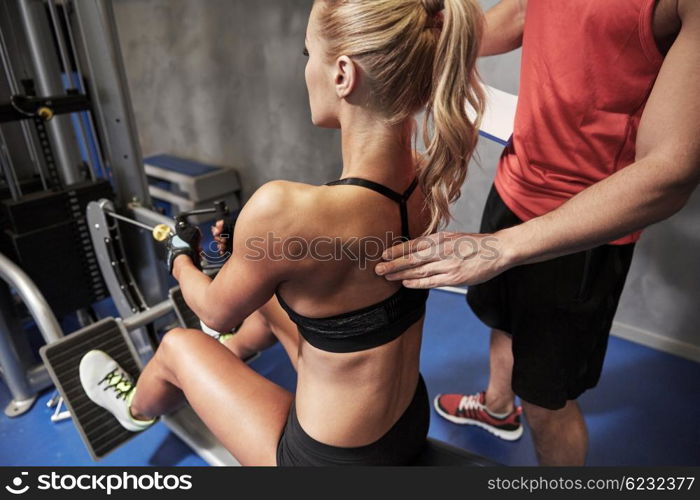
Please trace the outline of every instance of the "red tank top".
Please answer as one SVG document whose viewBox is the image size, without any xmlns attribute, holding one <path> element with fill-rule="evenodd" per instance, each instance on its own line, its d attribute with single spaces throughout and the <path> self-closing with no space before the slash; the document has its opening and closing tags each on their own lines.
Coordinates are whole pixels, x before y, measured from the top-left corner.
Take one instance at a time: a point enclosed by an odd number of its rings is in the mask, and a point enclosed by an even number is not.
<svg viewBox="0 0 700 500">
<path fill-rule="evenodd" d="M 526 12 L 522 51 L 520 90 L 513 135 L 500 160 L 495 181 L 496 188 L 507 206 L 524 221 L 550 212 L 584 189 L 634 162 L 636 136 L 642 112 L 664 59 L 657 48 L 653 34 L 652 22 L 655 0 L 529 0 Z M 611 243 L 618 244 L 634 242 L 639 238 L 639 231 Z"/>
</svg>

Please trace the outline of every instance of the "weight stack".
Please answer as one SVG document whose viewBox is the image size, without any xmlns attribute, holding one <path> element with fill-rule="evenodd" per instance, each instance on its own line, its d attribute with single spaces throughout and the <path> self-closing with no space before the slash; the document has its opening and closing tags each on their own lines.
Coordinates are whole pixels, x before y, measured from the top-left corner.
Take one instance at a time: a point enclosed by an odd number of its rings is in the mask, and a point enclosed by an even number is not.
<svg viewBox="0 0 700 500">
<path fill-rule="evenodd" d="M 85 215 L 87 204 L 94 200 L 114 198 L 111 186 L 105 179 L 92 182 L 78 183 L 61 190 L 29 194 L 15 201 L 7 200 L 2 202 L 4 229 L 0 238 L 0 249 L 26 272 L 38 286 L 56 315 L 60 316 L 88 306 L 107 297 L 108 293 L 100 272 L 95 253 L 92 245 Z"/>
</svg>

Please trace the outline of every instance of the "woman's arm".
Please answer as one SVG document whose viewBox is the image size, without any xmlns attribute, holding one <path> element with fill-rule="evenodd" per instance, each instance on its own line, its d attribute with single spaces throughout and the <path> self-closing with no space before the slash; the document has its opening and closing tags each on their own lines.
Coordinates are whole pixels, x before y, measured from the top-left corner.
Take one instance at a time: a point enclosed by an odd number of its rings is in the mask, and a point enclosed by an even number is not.
<svg viewBox="0 0 700 500">
<path fill-rule="evenodd" d="M 517 49 L 522 45 L 522 41 L 527 0 L 503 0 L 487 11 L 486 16 L 486 27 L 481 46 L 480 56 L 489 56 L 501 54 Z"/>
<path fill-rule="evenodd" d="M 179 283 L 186 303 L 207 326 L 217 331 L 228 331 L 238 325 L 249 315 L 270 299 L 280 282 L 288 278 L 290 271 L 289 260 L 276 258 L 271 250 L 279 246 L 274 240 L 282 234 L 287 234 L 289 230 L 290 200 L 289 191 L 284 182 L 270 182 L 261 187 L 248 202 L 239 215 L 233 237 L 233 254 L 213 280 L 195 267 L 191 260 L 182 254 L 174 260 L 173 275 Z"/>
</svg>

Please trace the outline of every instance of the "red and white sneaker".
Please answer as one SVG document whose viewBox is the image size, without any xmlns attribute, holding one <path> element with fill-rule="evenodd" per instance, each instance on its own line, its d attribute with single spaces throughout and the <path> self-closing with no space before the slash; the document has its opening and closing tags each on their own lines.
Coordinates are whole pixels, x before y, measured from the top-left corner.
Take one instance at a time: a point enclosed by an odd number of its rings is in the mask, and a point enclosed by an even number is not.
<svg viewBox="0 0 700 500">
<path fill-rule="evenodd" d="M 485 403 L 485 391 L 473 395 L 451 394 L 438 394 L 434 400 L 434 407 L 438 414 L 453 423 L 467 425 L 476 425 L 505 440 L 514 441 L 521 437 L 523 430 L 520 418 L 522 411 L 522 407 L 518 406 L 510 413 L 504 416 L 495 416 L 487 410 Z"/>
</svg>

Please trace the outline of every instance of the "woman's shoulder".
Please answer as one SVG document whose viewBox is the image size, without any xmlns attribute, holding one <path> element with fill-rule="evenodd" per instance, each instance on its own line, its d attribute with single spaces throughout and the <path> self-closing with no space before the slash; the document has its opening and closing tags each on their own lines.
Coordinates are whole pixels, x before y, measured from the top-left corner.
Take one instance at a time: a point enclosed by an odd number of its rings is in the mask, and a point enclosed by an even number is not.
<svg viewBox="0 0 700 500">
<path fill-rule="evenodd" d="M 276 180 L 267 182 L 257 189 L 245 205 L 243 210 L 252 211 L 261 216 L 269 215 L 280 216 L 286 214 L 291 215 L 290 211 L 302 208 L 306 205 L 313 204 L 315 198 L 319 192 L 319 187 L 313 185 L 290 181 L 282 180 Z"/>
<path fill-rule="evenodd" d="M 275 230 L 282 233 L 290 231 L 299 232 L 299 226 L 308 227 L 313 221 L 312 215 L 317 204 L 319 192 L 318 186 L 296 182 L 281 180 L 274 180 L 264 184 L 259 188 L 255 192 L 244 206 L 239 217 L 240 223 L 262 230 Z"/>
<path fill-rule="evenodd" d="M 283 180 L 275 180 L 267 182 L 258 188 L 251 197 L 248 203 L 252 203 L 261 206 L 257 208 L 262 208 L 267 206 L 275 208 L 280 202 L 292 203 L 305 201 L 305 198 L 311 195 L 318 190 L 318 186 L 298 182 Z"/>
</svg>

